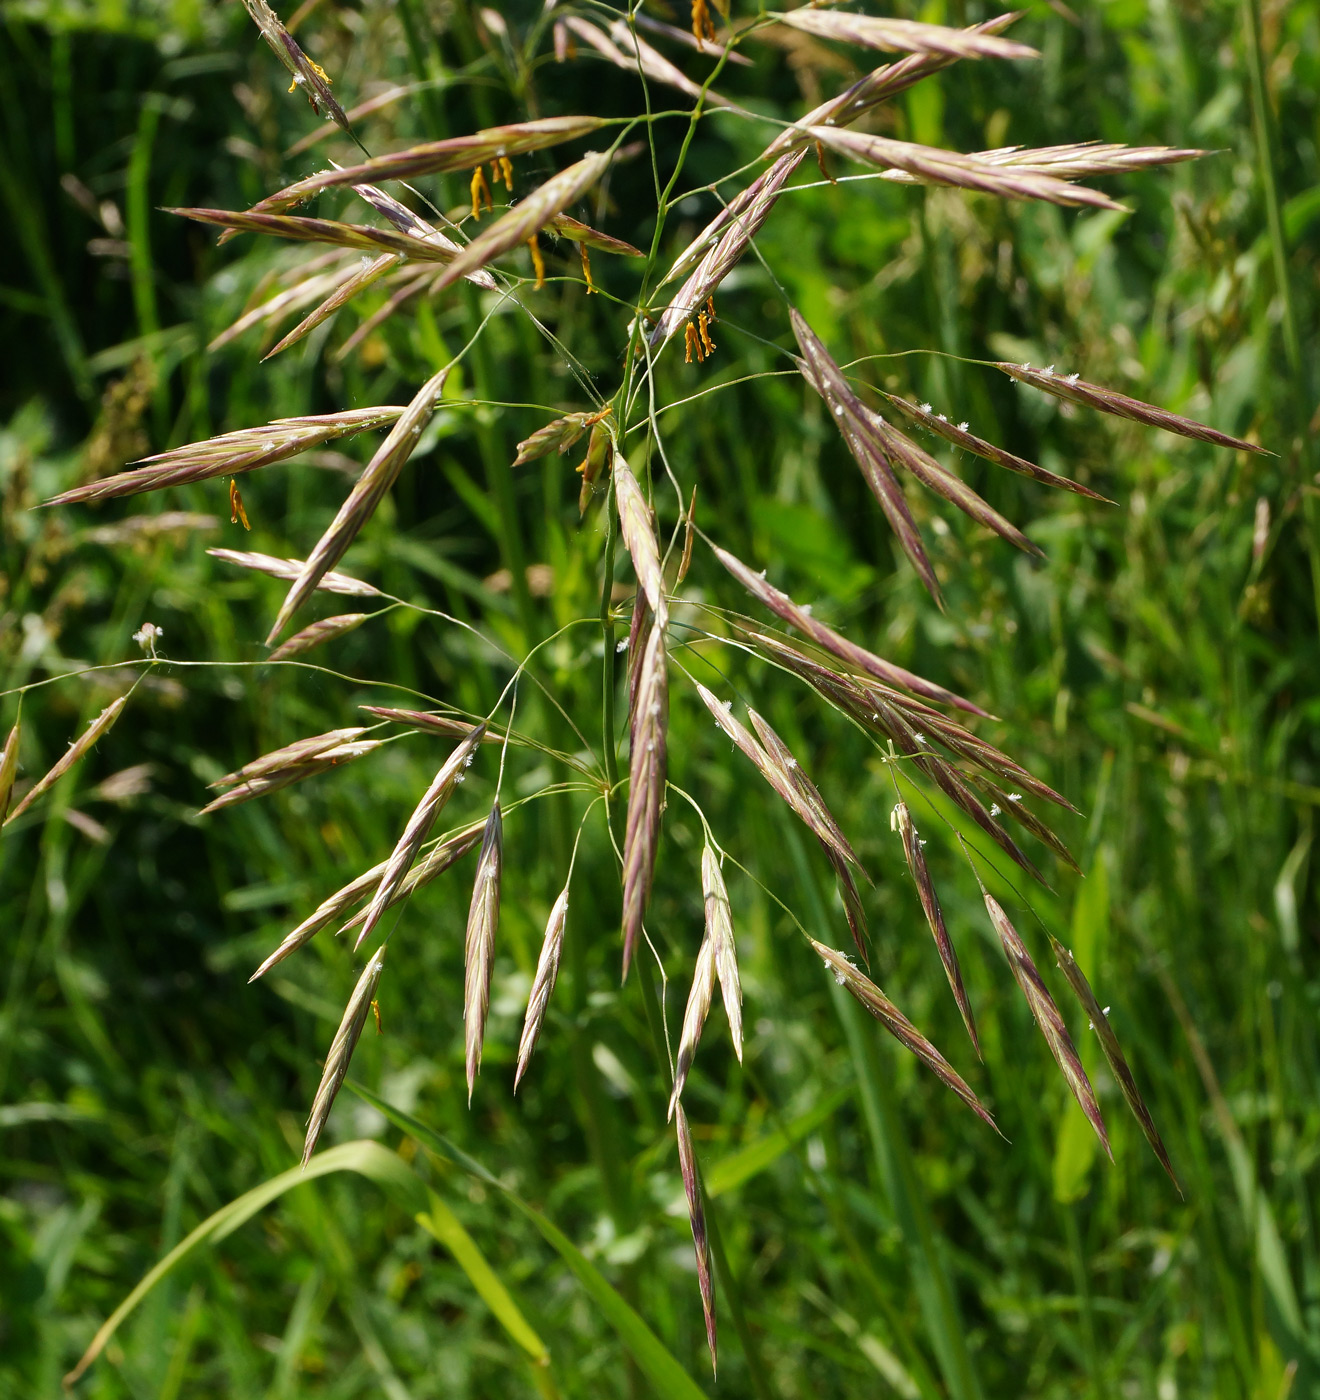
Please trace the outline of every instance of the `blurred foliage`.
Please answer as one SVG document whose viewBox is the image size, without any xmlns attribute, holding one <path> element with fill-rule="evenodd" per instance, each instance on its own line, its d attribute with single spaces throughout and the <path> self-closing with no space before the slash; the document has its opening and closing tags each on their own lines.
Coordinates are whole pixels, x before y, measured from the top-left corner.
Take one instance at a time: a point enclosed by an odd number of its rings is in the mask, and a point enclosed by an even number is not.
<svg viewBox="0 0 1320 1400">
<path fill-rule="evenodd" d="M 863 181 L 786 195 L 757 241 L 766 265 L 840 360 L 879 356 L 859 372 L 1115 499 L 1101 508 L 963 460 L 959 471 L 1049 552 L 1039 568 L 967 523 L 920 516 L 949 604 L 936 612 L 897 553 L 819 402 L 791 370 L 786 310 L 763 264 L 748 257 L 722 287 L 715 358 L 661 366 L 661 405 L 760 375 L 662 414 L 666 451 L 712 533 L 853 636 L 1005 717 L 984 731 L 1083 809 L 1061 826 L 1088 878 L 1049 865 L 1050 891 L 985 875 L 1045 964 L 1043 925 L 1074 947 L 1129 1050 L 1186 1192 L 1178 1198 L 1097 1068 L 1116 1161 L 1098 1154 L 1012 984 L 955 841 L 929 808 L 917 814 L 978 1015 L 986 1064 L 973 1063 L 889 823 L 891 776 L 856 733 L 780 679 L 703 648 L 809 765 L 870 871 L 876 977 L 988 1101 L 1009 1141 L 996 1140 L 846 1001 L 761 884 L 836 943 L 846 936 L 824 864 L 676 680 L 670 771 L 753 879 L 729 870 L 749 1033 L 740 1067 L 713 1012 L 687 1095 L 717 1233 L 722 1395 L 1304 1397 L 1320 1387 L 1320 1243 L 1316 1235 L 1320 968 L 1312 838 L 1320 778 L 1315 529 L 1320 175 L 1320 3 L 1035 4 L 1014 33 L 1043 50 L 1038 65 L 962 64 L 881 111 L 882 130 L 961 149 L 1093 139 L 1209 147 L 1209 159 L 1108 183 L 1132 214 L 1070 212 Z M 261 641 L 283 588 L 208 558 L 208 545 L 304 554 L 371 445 L 244 478 L 251 535 L 231 524 L 224 482 L 96 509 L 34 510 L 45 497 L 151 451 L 286 414 L 406 400 L 490 309 L 468 288 L 388 321 L 342 362 L 334 356 L 380 292 L 266 366 L 260 329 L 210 356 L 204 347 L 307 253 L 213 236 L 158 212 L 182 204 L 237 208 L 353 149 L 340 138 L 288 155 L 317 124 L 237 5 L 13 0 L 0 43 L 0 315 L 8 353 L 0 396 L 0 632 L 6 733 L 24 684 L 22 772 L 34 778 L 142 667 L 130 635 L 148 619 L 165 635 L 123 721 L 47 802 L 0 840 L 0 1131 L 3 1141 L 0 1393 L 46 1397 L 137 1279 L 202 1219 L 295 1162 L 304 1114 L 356 972 L 329 933 L 253 988 L 248 972 L 318 900 L 388 852 L 444 749 L 424 735 L 215 819 L 197 820 L 206 782 L 256 754 L 418 692 L 484 714 L 531 642 L 595 611 L 605 534 L 599 511 L 579 524 L 569 457 L 506 473 L 518 440 L 584 395 L 522 317 L 490 319 L 421 448 L 346 563 L 394 595 L 480 625 L 486 637 L 398 608 L 298 666 L 263 667 Z M 707 1392 L 711 1385 L 660 1054 L 638 977 L 619 989 L 614 854 L 599 820 L 583 828 L 562 977 L 536 1059 L 516 1103 L 511 1066 L 545 916 L 562 884 L 584 797 L 532 795 L 562 775 L 510 750 L 505 894 L 484 1073 L 469 1111 L 462 1071 L 463 866 L 408 905 L 353 1076 L 469 1153 L 574 1240 Z M 464 1269 L 456 1235 L 417 1224 L 413 1206 L 355 1174 L 310 1182 L 182 1265 L 150 1295 L 78 1388 L 88 1396 L 644 1396 L 654 1384 L 528 1216 L 345 1092 L 326 1141 L 376 1138 L 410 1160 L 550 1347 L 550 1368 L 531 1367 Z M 373 152 L 526 114 L 637 111 L 637 79 L 589 59 L 528 65 L 466 4 L 305 4 L 300 34 L 348 106 L 397 85 L 411 89 L 360 125 Z M 1279 455 L 1250 459 L 1067 408 L 969 362 L 990 357 L 1050 363 L 1263 442 Z M 592 259 L 604 295 L 587 299 L 564 244 L 547 250 L 552 281 L 530 304 L 610 394 L 637 278 L 622 261 Z M 672 800 L 648 926 L 670 981 L 659 989 L 675 1036 L 701 927 L 700 821 Z M 564 750 L 600 737 L 600 630 L 577 626 L 546 648 L 531 673 L 567 712 L 524 685 L 518 719 Z M 849 81 L 854 54 L 750 45 L 759 65 L 721 80 L 752 109 L 792 117 Z M 714 113 L 702 122 L 683 180 L 695 189 L 756 158 L 769 130 Z M 595 223 L 646 248 L 656 200 L 644 149 L 599 193 Z M 496 766 L 482 759 L 454 806 L 454 824 L 485 812 Z M 717 207 L 697 192 L 665 233 L 665 252 L 681 249 Z M 713 562 L 698 549 L 688 587 L 694 604 L 725 596 Z M 910 16 L 970 24 L 978 5 L 934 0 Z M 671 168 L 685 122 L 660 120 L 657 154 Z M 463 207 L 465 181 L 427 184 L 442 210 Z M 549 565 L 550 590 L 519 587 L 525 563 Z M 529 3 L 503 12 L 515 35 L 538 20 Z M 518 162 L 523 192 L 554 159 Z"/>
</svg>

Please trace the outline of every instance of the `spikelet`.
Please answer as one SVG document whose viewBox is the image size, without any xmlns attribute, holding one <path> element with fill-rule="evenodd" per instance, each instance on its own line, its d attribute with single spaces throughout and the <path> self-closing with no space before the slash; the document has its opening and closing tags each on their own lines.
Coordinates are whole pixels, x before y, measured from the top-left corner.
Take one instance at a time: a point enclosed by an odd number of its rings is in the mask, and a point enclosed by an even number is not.
<svg viewBox="0 0 1320 1400">
<path fill-rule="evenodd" d="M 876 439 L 867 408 L 852 390 L 839 367 L 795 308 L 790 308 L 790 320 L 804 359 L 800 367 L 807 381 L 827 403 L 836 424 L 888 520 L 902 548 L 933 598 L 942 604 L 939 586 L 885 449 Z"/>
<path fill-rule="evenodd" d="M 815 126 L 804 129 L 807 138 L 839 153 L 884 172 L 898 170 L 918 183 L 957 187 L 1010 199 L 1038 200 L 1066 207 L 1088 207 L 1123 211 L 1125 207 L 1099 192 L 1044 173 L 998 164 L 976 156 L 827 126 Z"/>
<path fill-rule="evenodd" d="M 466 931 L 464 1004 L 466 1077 L 470 1104 L 481 1059 L 488 1008 L 495 938 L 499 915 L 502 862 L 502 821 L 500 803 L 496 801 L 487 820 L 480 852 Z"/>
<path fill-rule="evenodd" d="M 213 788 L 228 788 L 278 773 L 330 750 L 358 739 L 367 732 L 364 727 L 356 726 L 338 729 L 303 738 L 264 754 L 209 784 Z"/>
<path fill-rule="evenodd" d="M 519 1047 L 514 1083 L 515 1093 L 528 1067 L 541 1032 L 547 1008 L 557 977 L 568 910 L 569 890 L 567 885 L 555 901 L 548 918 L 537 968 L 530 991 Z"/>
<path fill-rule="evenodd" d="M 4 824 L 14 821 L 38 799 L 51 789 L 95 744 L 117 721 L 127 701 L 127 697 L 119 697 L 103 710 L 51 769 L 33 785 L 4 819 Z M 6 743 L 3 765 L 16 764 L 18 743 L 17 724 Z M 12 769 L 9 781 L 12 790 Z"/>
<path fill-rule="evenodd" d="M 632 560 L 639 583 L 661 630 L 667 626 L 668 608 L 658 544 L 652 522 L 651 510 L 632 471 L 621 454 L 615 453 L 613 475 L 621 533 Z"/>
<path fill-rule="evenodd" d="M 330 119 L 347 135 L 352 135 L 346 114 L 332 94 L 325 71 L 307 56 L 280 20 L 266 0 L 244 0 L 245 6 L 267 43 L 293 78 L 293 87 L 302 87 L 315 113 L 324 119 Z"/>
<path fill-rule="evenodd" d="M 1032 1015 L 1073 1094 L 1111 1160 L 1113 1156 L 1095 1095 L 1065 1023 L 1018 933 L 997 901 L 981 884 L 983 896 L 992 923 L 998 935 L 1014 977 L 1029 1005 Z"/>
<path fill-rule="evenodd" d="M 667 663 L 664 626 L 653 624 L 645 643 L 637 686 L 637 700 L 630 721 L 631 732 L 629 790 L 623 853 L 623 976 L 625 980 L 642 925 L 653 877 L 665 797 L 668 714 Z"/>
<path fill-rule="evenodd" d="M 368 614 L 355 613 L 330 617 L 312 624 L 299 632 L 273 651 L 267 659 L 271 662 L 283 661 L 307 651 L 354 630 L 368 620 Z"/>
<path fill-rule="evenodd" d="M 970 1039 L 979 1059 L 983 1058 L 970 1004 L 963 982 L 959 964 L 927 865 L 923 850 L 906 803 L 901 800 L 893 810 L 893 819 L 903 845 L 905 858 L 916 885 L 920 901 L 949 983 Z"/>
<path fill-rule="evenodd" d="M 318 774 L 373 752 L 381 746 L 381 741 L 363 740 L 338 744 L 301 759 L 290 759 L 279 767 L 261 775 L 244 777 L 226 792 L 214 799 L 199 811 L 198 816 L 206 816 L 269 794 L 293 783 Z"/>
<path fill-rule="evenodd" d="M 1040 56 L 1036 49 L 974 29 L 953 29 L 940 25 L 836 11 L 805 6 L 792 11 L 775 15 L 776 21 L 821 38 L 851 43 L 867 48 L 957 59 L 978 59 L 984 57 L 1004 59 L 1034 59 Z"/>
<path fill-rule="evenodd" d="M 434 284 L 434 291 L 439 292 L 461 277 L 471 274 L 505 253 L 526 243 L 557 215 L 578 199 L 599 180 L 613 158 L 610 153 L 589 152 L 580 161 L 551 177 L 479 234 L 442 272 Z"/>
<path fill-rule="evenodd" d="M 471 762 L 484 732 L 483 724 L 464 739 L 440 768 L 415 808 L 386 865 L 386 870 L 367 910 L 355 946 L 359 946 L 376 925 L 411 866 L 437 817 Z"/>
<path fill-rule="evenodd" d="M 482 743 L 503 743 L 505 738 L 504 732 L 498 729 L 445 715 L 438 715 L 434 713 L 388 707 L 363 705 L 359 707 L 379 719 L 407 725 L 418 730 L 440 734 L 447 737 L 464 738 L 470 735 L 479 727 L 483 728 Z M 516 737 L 511 737 L 511 742 L 517 742 Z"/>
<path fill-rule="evenodd" d="M 946 54 L 914 54 L 896 63 L 885 66 L 865 75 L 841 94 L 826 101 L 774 140 L 762 155 L 763 159 L 774 158 L 793 145 L 804 140 L 804 128 L 821 125 L 845 126 L 856 121 L 879 104 L 906 90 L 926 77 L 948 67 L 959 59 Z M 1008 27 L 1025 12 L 1020 11 L 997 16 L 962 31 L 967 36 L 998 34 Z"/>
<path fill-rule="evenodd" d="M 281 559 L 258 553 L 215 548 L 206 551 L 209 555 L 230 563 L 288 581 L 296 580 L 305 569 L 305 561 L 296 559 Z M 349 596 L 371 597 L 380 596 L 380 591 L 370 584 L 340 572 L 328 571 L 317 581 L 317 590 Z"/>
<path fill-rule="evenodd" d="M 699 695 L 718 726 L 753 763 L 770 785 L 827 848 L 837 853 L 840 858 L 860 868 L 860 863 L 847 840 L 821 801 L 817 807 L 805 801 L 789 770 L 771 756 L 733 715 L 731 705 L 721 701 L 699 682 L 694 682 Z"/>
<path fill-rule="evenodd" d="M 595 229 L 565 214 L 558 214 L 550 220 L 545 227 L 551 234 L 574 242 L 585 248 L 628 257 L 644 257 L 644 253 L 633 245 Z"/>
<path fill-rule="evenodd" d="M 993 1119 L 973 1092 L 938 1051 L 885 995 L 876 985 L 839 952 L 808 937 L 810 942 L 838 983 L 842 986 L 906 1048 L 930 1068 L 943 1083 L 952 1090 L 987 1124 L 998 1131 Z"/>
<path fill-rule="evenodd" d="M 388 272 L 401 264 L 401 258 L 396 253 L 383 253 L 352 272 L 348 278 L 339 282 L 325 299 L 291 330 L 278 341 L 262 358 L 264 362 L 299 342 L 361 292 L 367 289 Z M 218 348 L 214 341 L 209 349 Z"/>
<path fill-rule="evenodd" d="M 414 262 L 436 263 L 449 267 L 458 258 L 458 245 L 431 232 L 426 236 L 342 221 L 285 214 L 259 213 L 198 207 L 172 207 L 164 211 L 192 221 L 223 229 L 230 238 L 237 233 L 253 233 L 302 243 L 321 243 L 377 254 L 401 255 Z"/>
<path fill-rule="evenodd" d="M 0 753 L 0 823 L 3 823 L 9 808 L 17 769 L 21 736 L 21 720 L 17 718 L 10 731 L 3 749 Z"/>
<path fill-rule="evenodd" d="M 710 1252 L 707 1235 L 701 1189 L 692 1137 L 687 1118 L 681 1104 L 676 1104 L 674 1111 L 681 1173 L 687 1202 L 697 1264 L 698 1280 L 707 1340 L 714 1372 L 717 1365 L 717 1340 Z"/>
<path fill-rule="evenodd" d="M 478 845 L 484 833 L 485 823 L 480 821 L 452 833 L 441 840 L 426 854 L 418 860 L 399 883 L 387 907 L 391 907 L 408 899 L 418 889 L 435 879 Z M 338 933 L 346 933 L 360 926 L 364 922 L 367 910 L 363 908 L 344 923 Z"/>
<path fill-rule="evenodd" d="M 561 454 L 578 441 L 587 428 L 601 421 L 609 412 L 608 408 L 597 413 L 570 413 L 552 421 L 518 444 L 518 455 L 513 464 L 518 467 L 556 450 Z"/>
<path fill-rule="evenodd" d="M 292 615 L 312 593 L 323 575 L 337 563 L 393 484 L 415 447 L 423 429 L 429 421 L 441 396 L 448 371 L 448 365 L 426 383 L 399 417 L 385 441 L 373 456 L 330 526 L 312 551 L 286 597 L 266 642 L 272 644 Z"/>
<path fill-rule="evenodd" d="M 1105 1010 L 1101 1008 L 1084 974 L 1068 949 L 1052 937 L 1051 942 L 1060 968 L 1087 1015 L 1090 1025 L 1099 1038 L 1102 1051 L 1124 1098 L 1137 1121 L 1148 1143 L 1178 1191 L 1182 1195 L 1182 1189 L 1174 1172 L 1166 1150 L 1152 1117 L 1136 1085 L 1135 1080 Z"/>
<path fill-rule="evenodd" d="M 1114 504 L 1098 493 L 1078 483 L 1042 468 L 969 432 L 965 425 L 953 425 L 944 414 L 935 414 L 927 404 L 919 406 L 879 390 L 886 400 L 915 421 L 956 446 L 995 464 L 1048 485 L 1098 501 Z"/>
<path fill-rule="evenodd" d="M 673 1116 L 687 1078 L 711 1003 L 715 984 L 718 979 L 728 1020 L 731 1039 L 740 1064 L 742 1060 L 742 1009 L 741 990 L 728 896 L 718 858 L 710 844 L 705 843 L 702 855 L 702 876 L 705 917 L 705 933 L 699 949 L 684 1017 L 675 1069 L 674 1084 L 669 1106 L 669 1116 Z"/>
<path fill-rule="evenodd" d="M 48 500 L 46 506 L 102 500 L 227 475 L 231 476 L 288 459 L 341 437 L 383 426 L 398 419 L 406 410 L 393 405 L 324 415 L 282 419 L 261 427 L 244 429 L 180 447 L 145 459 L 145 465 L 71 489 Z"/>
<path fill-rule="evenodd" d="M 797 604 L 787 595 L 724 549 L 712 543 L 711 548 L 719 561 L 749 592 L 786 622 L 805 634 L 818 646 L 851 665 L 892 686 L 897 686 L 929 699 L 952 705 L 983 717 L 989 717 L 985 711 L 968 700 L 905 669 L 883 659 L 850 641 L 813 617 L 807 608 Z"/>
<path fill-rule="evenodd" d="M 353 990 L 327 1056 L 322 1077 L 315 1096 L 309 1117 L 301 1165 L 306 1166 L 314 1151 L 334 1101 L 345 1077 L 354 1051 L 373 1002 L 384 965 L 385 949 L 381 947 L 372 955 Z"/>
<path fill-rule="evenodd" d="M 1080 379 L 1077 374 L 1057 375 L 1053 367 L 1034 369 L 1029 366 L 998 362 L 995 366 L 1011 377 L 1054 396 L 1109 414 L 1207 443 L 1263 455 L 1273 455 L 1260 446 L 1218 431 L 1198 422 Z"/>
<path fill-rule="evenodd" d="M 541 149 L 589 135 L 606 123 L 604 118 L 592 116 L 567 116 L 546 118 L 481 130 L 474 134 L 427 143 L 371 159 L 355 166 L 328 169 L 294 183 L 252 206 L 248 213 L 274 213 L 304 202 L 323 189 L 334 186 L 368 184 L 388 180 L 408 180 L 428 174 L 467 169 L 482 162 Z"/>
</svg>

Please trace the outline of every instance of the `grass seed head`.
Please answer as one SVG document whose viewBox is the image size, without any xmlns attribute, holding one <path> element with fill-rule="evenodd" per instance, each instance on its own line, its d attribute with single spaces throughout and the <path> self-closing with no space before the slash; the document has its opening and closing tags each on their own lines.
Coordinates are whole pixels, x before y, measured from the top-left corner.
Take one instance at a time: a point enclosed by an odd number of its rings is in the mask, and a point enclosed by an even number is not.
<svg viewBox="0 0 1320 1400">
<path fill-rule="evenodd" d="M 695 1152 L 689 1124 L 681 1104 L 675 1104 L 674 1109 L 680 1166 L 693 1238 L 706 1335 L 714 1373 L 717 1367 L 717 1335 L 710 1251 Z"/>
<path fill-rule="evenodd" d="M 872 49 L 954 59 L 1037 59 L 1040 53 L 1029 46 L 1001 38 L 979 29 L 954 29 L 941 25 L 822 9 L 808 6 L 774 16 L 777 22 L 821 38 L 849 43 Z"/>
<path fill-rule="evenodd" d="M 545 1015 L 557 977 L 568 910 L 569 890 L 566 885 L 553 906 L 547 922 L 537 968 L 530 991 L 519 1047 L 514 1083 L 515 1093 L 528 1067 L 542 1029 Z"/>
<path fill-rule="evenodd" d="M 668 625 L 668 605 L 658 543 L 652 520 L 652 512 L 630 467 L 621 454 L 615 453 L 613 473 L 620 528 L 641 588 L 661 630 Z"/>
<path fill-rule="evenodd" d="M 352 1056 L 373 1003 L 384 965 L 385 951 L 382 947 L 372 955 L 351 994 L 342 1019 L 331 1045 L 309 1117 L 301 1163 L 306 1166 L 314 1152 L 338 1092 L 347 1073 Z"/>
<path fill-rule="evenodd" d="M 335 616 L 318 621 L 303 629 L 273 651 L 267 659 L 270 663 L 286 660 L 354 630 L 368 620 L 368 614 L 355 613 Z"/>
<path fill-rule="evenodd" d="M 300 577 L 305 567 L 305 561 L 294 559 L 280 559 L 259 553 L 216 548 L 207 550 L 208 554 L 229 563 L 285 580 L 292 581 Z M 382 595 L 373 585 L 339 572 L 328 571 L 318 581 L 317 590 L 348 596 L 373 597 Z"/>
<path fill-rule="evenodd" d="M 646 640 L 638 678 L 636 703 L 631 718 L 629 790 L 623 852 L 623 975 L 626 979 L 633 951 L 640 936 L 654 872 L 664 806 L 667 760 L 668 700 L 667 661 L 664 627 L 657 621 Z"/>
<path fill-rule="evenodd" d="M 415 808 L 386 865 L 386 870 L 367 910 L 355 946 L 359 946 L 370 933 L 385 911 L 413 863 L 435 820 L 464 774 L 484 736 L 485 726 L 480 725 L 461 741 L 438 771 Z"/>
<path fill-rule="evenodd" d="M 4 819 L 5 825 L 21 816 L 36 800 L 50 790 L 96 743 L 115 724 L 127 702 L 127 697 L 119 697 L 103 710 L 45 775 L 36 782 Z M 7 743 L 3 762 L 8 764 L 11 741 L 13 745 L 14 763 L 17 760 L 17 724 Z M 12 774 L 9 784 L 12 791 Z"/>
<path fill-rule="evenodd" d="M 1010 969 L 1030 1008 L 1032 1015 L 1076 1100 L 1090 1123 L 1111 1161 L 1113 1157 L 1104 1123 L 1091 1085 L 1063 1019 L 1018 933 L 995 898 L 982 887 L 986 907 L 1009 963 Z"/>
<path fill-rule="evenodd" d="M 21 720 L 16 720 L 8 735 L 3 749 L 0 753 L 0 823 L 3 823 L 9 808 L 16 776 L 21 738 Z"/>
<path fill-rule="evenodd" d="M 496 800 L 485 826 L 475 879 L 466 932 L 464 1004 L 466 1079 L 470 1104 L 481 1061 L 489 999 L 495 937 L 498 925 L 502 866 L 502 819 L 500 805 Z"/>
</svg>

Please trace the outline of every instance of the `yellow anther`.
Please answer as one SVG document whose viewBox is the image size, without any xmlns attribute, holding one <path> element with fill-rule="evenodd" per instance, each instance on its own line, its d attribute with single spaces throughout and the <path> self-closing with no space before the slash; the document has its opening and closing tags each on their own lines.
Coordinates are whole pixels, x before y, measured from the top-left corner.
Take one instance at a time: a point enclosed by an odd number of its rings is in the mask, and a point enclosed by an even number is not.
<svg viewBox="0 0 1320 1400">
<path fill-rule="evenodd" d="M 470 190 L 472 206 L 472 216 L 474 220 L 479 220 L 481 212 L 481 205 L 483 197 L 487 208 L 493 211 L 493 198 L 482 167 L 478 165 L 473 172 L 470 185 Z"/>
<path fill-rule="evenodd" d="M 596 290 L 592 278 L 588 250 L 585 243 L 579 243 L 579 248 L 583 272 L 589 295 Z"/>
<path fill-rule="evenodd" d="M 698 320 L 699 333 L 703 348 L 707 356 L 713 353 L 716 347 L 710 337 L 707 311 L 701 310 Z"/>
<path fill-rule="evenodd" d="M 535 289 L 539 290 L 544 286 L 545 278 L 545 267 L 537 236 L 535 234 L 526 242 L 530 251 L 536 279 Z"/>
<path fill-rule="evenodd" d="M 691 22 L 693 35 L 699 41 L 715 39 L 715 32 L 708 7 L 707 0 L 692 0 Z"/>
<path fill-rule="evenodd" d="M 241 523 L 244 529 L 250 531 L 251 527 L 247 516 L 239 489 L 235 478 L 231 478 L 229 491 L 231 510 L 231 524 Z"/>
</svg>

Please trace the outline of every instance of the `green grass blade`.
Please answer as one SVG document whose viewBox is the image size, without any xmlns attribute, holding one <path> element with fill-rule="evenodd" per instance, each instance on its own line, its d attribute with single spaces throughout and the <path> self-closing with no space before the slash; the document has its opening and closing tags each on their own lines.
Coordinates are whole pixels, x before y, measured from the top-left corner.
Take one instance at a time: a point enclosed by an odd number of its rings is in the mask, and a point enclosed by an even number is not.
<svg viewBox="0 0 1320 1400">
<path fill-rule="evenodd" d="M 832 1116 L 853 1091 L 852 1086 L 847 1086 L 830 1095 L 820 1103 L 782 1127 L 764 1135 L 720 1160 L 706 1173 L 704 1183 L 707 1194 L 713 1198 L 735 1189 L 769 1167 L 782 1155 Z"/>
<path fill-rule="evenodd" d="M 555 1224 L 503 1184 L 481 1164 L 437 1132 L 350 1080 L 346 1085 L 400 1129 L 431 1150 L 498 1191 L 529 1220 L 569 1267 L 658 1394 L 666 1400 L 702 1400 L 703 1393 L 676 1359 L 598 1269 Z"/>
<path fill-rule="evenodd" d="M 337 1146 L 312 1159 L 306 1168 L 294 1167 L 250 1190 L 217 1211 L 198 1226 L 148 1272 L 100 1328 L 82 1358 L 64 1380 L 69 1389 L 94 1362 L 126 1318 L 165 1276 L 203 1244 L 221 1241 L 286 1191 L 316 1178 L 341 1171 L 354 1171 L 417 1202 L 423 1192 L 419 1180 L 398 1155 L 370 1140 L 360 1140 Z"/>
</svg>

